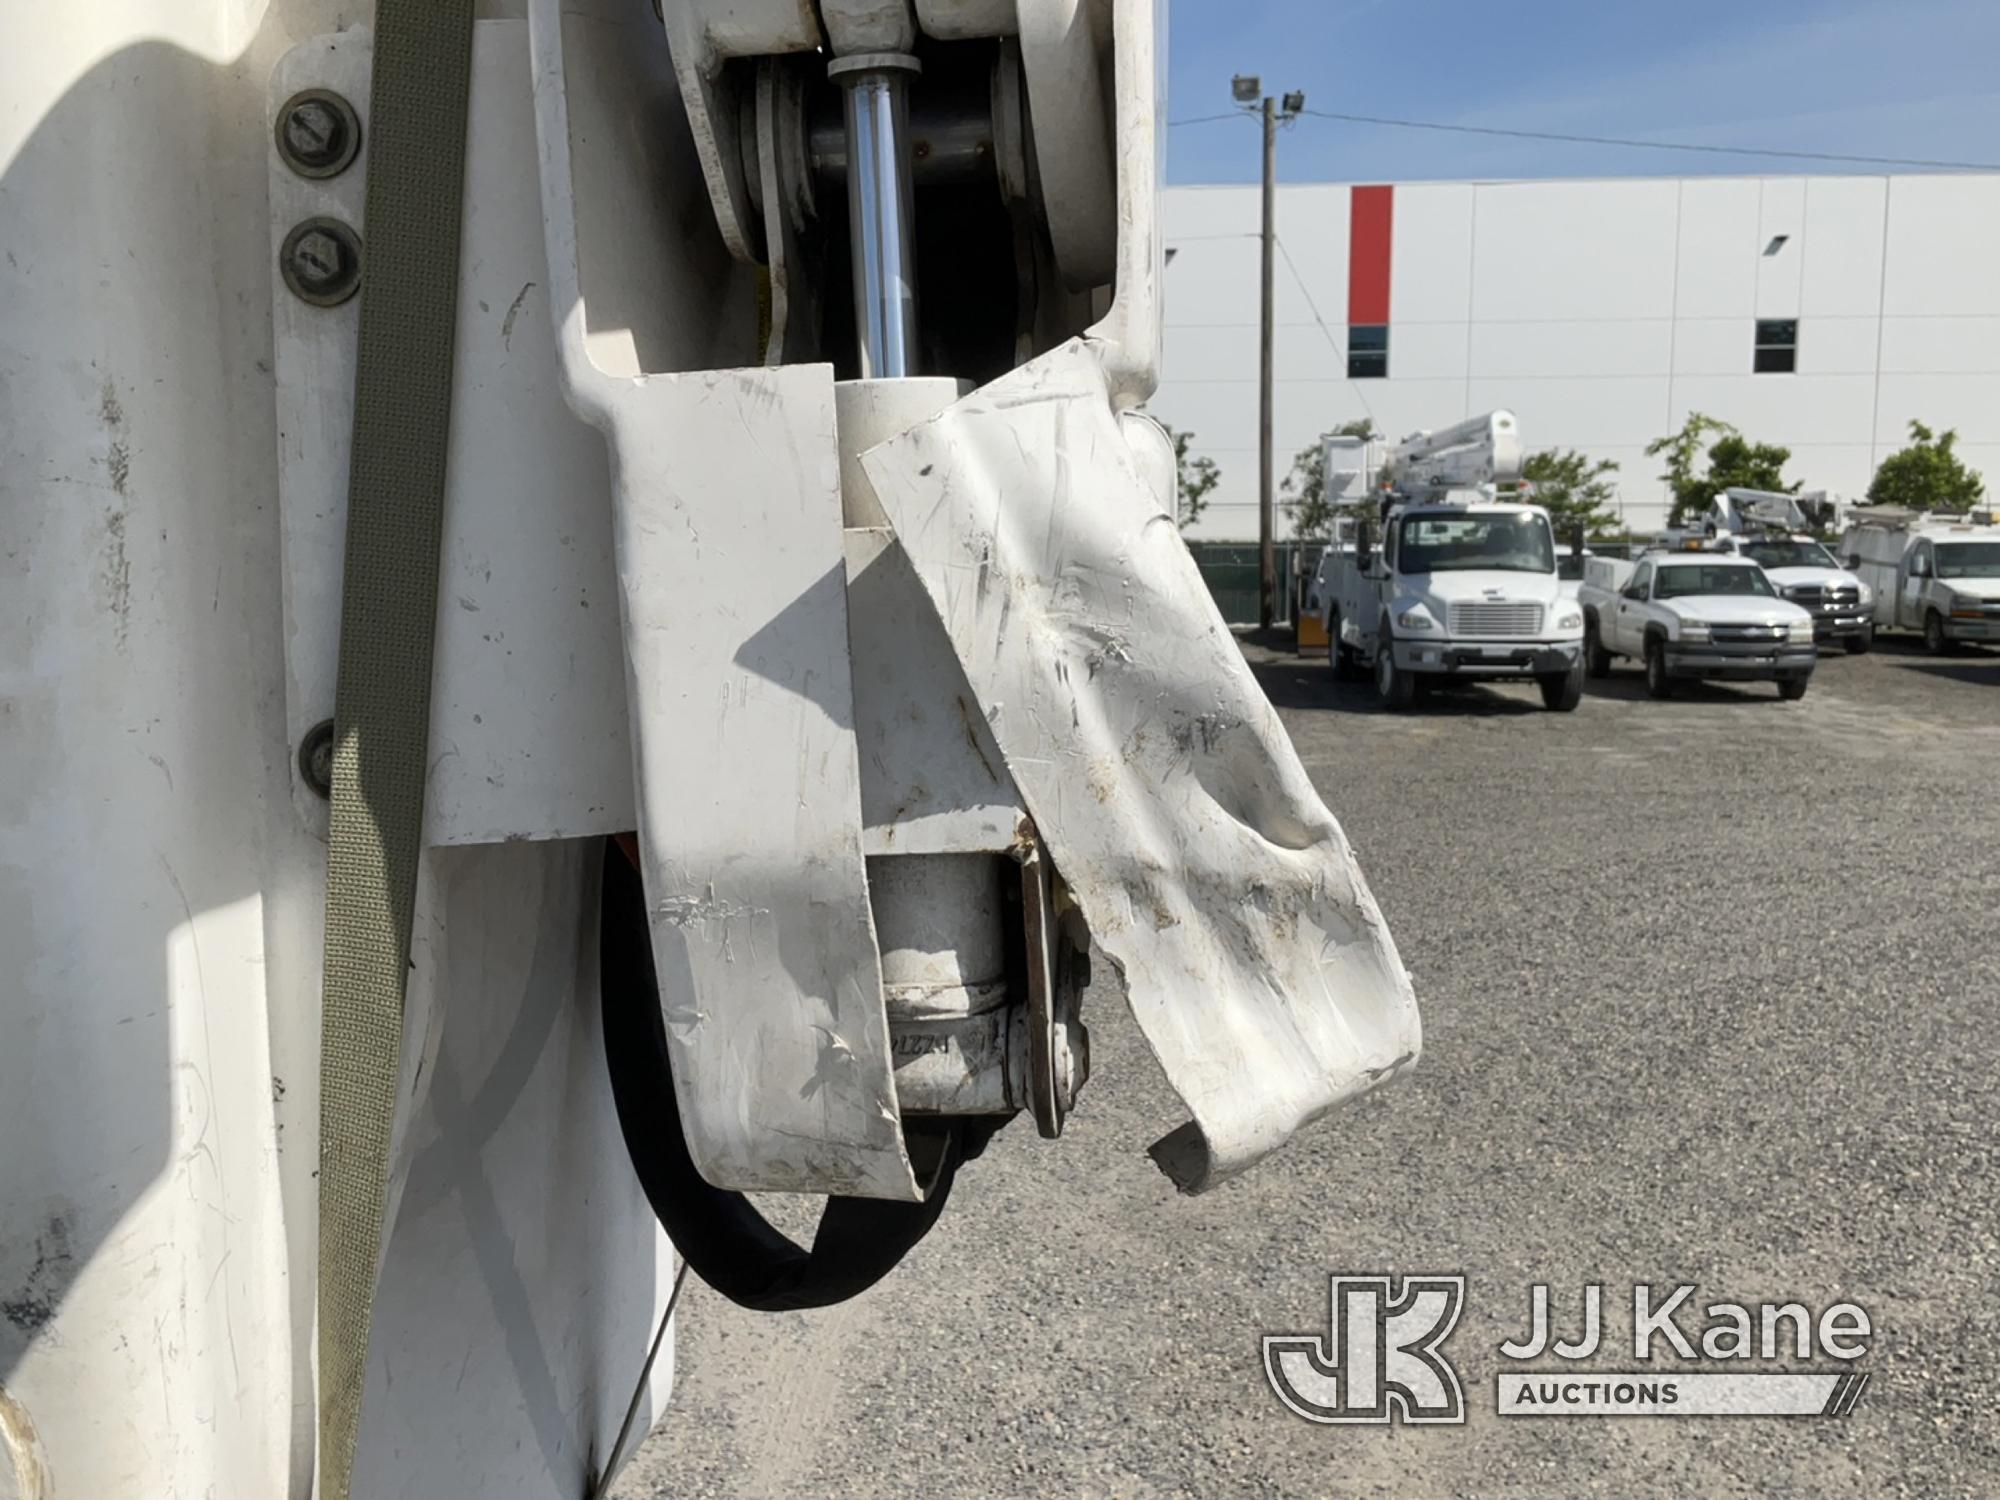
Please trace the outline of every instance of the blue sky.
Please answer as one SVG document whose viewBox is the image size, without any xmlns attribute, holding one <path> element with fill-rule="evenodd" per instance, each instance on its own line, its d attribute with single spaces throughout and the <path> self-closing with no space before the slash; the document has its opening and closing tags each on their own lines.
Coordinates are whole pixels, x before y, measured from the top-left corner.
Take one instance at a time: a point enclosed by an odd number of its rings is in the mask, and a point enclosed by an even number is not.
<svg viewBox="0 0 2000 1500">
<path fill-rule="evenodd" d="M 1511 5 L 1485 0 L 1171 0 L 1169 119 L 1226 112 L 1232 73 L 1259 73 L 1268 93 L 1304 89 L 1309 108 L 1451 123 L 1783 149 L 2000 163 L 2000 0 L 1672 0 L 1531 0 Z M 1880 170 L 1866 166 L 1536 142 L 1368 126 L 1305 117 L 1283 134 L 1278 155 L 1282 181 L 1322 181 Z M 1260 171 L 1257 130 L 1247 121 L 1228 119 L 1169 130 L 1168 180 L 1175 183 L 1254 182 Z"/>
</svg>

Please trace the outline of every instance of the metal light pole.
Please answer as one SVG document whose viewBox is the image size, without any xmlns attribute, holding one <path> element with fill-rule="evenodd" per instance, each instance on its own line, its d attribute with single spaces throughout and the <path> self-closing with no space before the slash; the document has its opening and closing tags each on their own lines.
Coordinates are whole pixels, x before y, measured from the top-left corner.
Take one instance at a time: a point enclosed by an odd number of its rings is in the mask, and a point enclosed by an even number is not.
<svg viewBox="0 0 2000 1500">
<path fill-rule="evenodd" d="M 1243 106 L 1260 103 L 1263 140 L 1259 414 L 1259 625 L 1267 631 L 1274 623 L 1277 588 L 1274 541 L 1274 332 L 1276 145 L 1279 123 L 1289 124 L 1305 106 L 1303 92 L 1286 93 L 1281 107 L 1271 96 L 1262 96 L 1260 77 L 1239 75 L 1232 80 L 1232 97 Z"/>
</svg>

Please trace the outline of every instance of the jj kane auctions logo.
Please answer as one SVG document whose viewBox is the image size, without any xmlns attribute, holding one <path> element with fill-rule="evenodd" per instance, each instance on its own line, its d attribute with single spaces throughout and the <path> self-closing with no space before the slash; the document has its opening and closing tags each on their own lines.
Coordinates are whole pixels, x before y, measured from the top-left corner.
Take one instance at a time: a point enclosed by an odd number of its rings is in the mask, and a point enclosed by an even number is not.
<svg viewBox="0 0 2000 1500">
<path fill-rule="evenodd" d="M 1855 1407 L 1871 1376 L 1851 1370 L 1745 1369 L 1745 1364 L 1822 1360 L 1855 1361 L 1865 1355 L 1873 1330 L 1867 1312 L 1849 1301 L 1835 1304 L 1816 1315 L 1802 1303 L 1709 1302 L 1696 1323 L 1693 1284 L 1662 1290 L 1643 1282 L 1632 1287 L 1629 1347 L 1635 1363 L 1670 1357 L 1722 1368 L 1583 1371 L 1562 1368 L 1504 1369 L 1496 1376 L 1496 1413 L 1505 1416 L 1844 1416 Z M 1463 1276 L 1331 1276 L 1329 1333 L 1272 1335 L 1263 1338 L 1264 1374 L 1285 1408 L 1314 1423 L 1462 1424 L 1467 1418 L 1461 1378 L 1443 1349 L 1463 1311 L 1467 1283 Z M 1602 1285 L 1583 1288 L 1581 1326 L 1574 1340 L 1559 1337 L 1552 1325 L 1548 1285 L 1530 1287 L 1527 1331 L 1498 1346 L 1503 1360 L 1582 1362 L 1607 1349 Z"/>
</svg>

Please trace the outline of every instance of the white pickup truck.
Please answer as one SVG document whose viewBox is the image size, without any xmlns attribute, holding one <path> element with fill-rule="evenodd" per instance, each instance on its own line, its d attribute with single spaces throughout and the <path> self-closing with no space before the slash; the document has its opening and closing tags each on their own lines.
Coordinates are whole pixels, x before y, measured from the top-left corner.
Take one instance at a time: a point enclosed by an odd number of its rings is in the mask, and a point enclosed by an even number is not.
<svg viewBox="0 0 2000 1500">
<path fill-rule="evenodd" d="M 1410 704 L 1420 686 L 1448 681 L 1534 680 L 1548 710 L 1573 711 L 1583 694 L 1582 613 L 1559 576 L 1555 543 L 1547 511 L 1538 506 L 1475 498 L 1463 501 L 1396 504 L 1383 521 L 1379 548 L 1366 536 L 1351 554 L 1328 554 L 1328 576 L 1321 580 L 1332 664 L 1337 675 L 1349 678 L 1369 669 L 1383 704 L 1396 707 Z"/>
<path fill-rule="evenodd" d="M 1819 642 L 1838 640 L 1850 655 L 1868 651 L 1874 634 L 1874 600 L 1872 588 L 1854 572 L 1841 566 L 1825 546 L 1809 535 L 1768 533 L 1744 535 L 1737 540 L 1737 550 L 1762 566 L 1780 596 L 1806 609 L 1813 618 Z"/>
<path fill-rule="evenodd" d="M 1676 680 L 1774 681 L 1783 699 L 1802 699 L 1817 661 L 1814 618 L 1806 609 L 1779 597 L 1762 567 L 1750 558 L 1726 552 L 1652 550 L 1632 560 L 1591 558 L 1577 600 L 1583 610 L 1586 668 L 1592 678 L 1608 676 L 1614 656 L 1643 662 L 1649 694 L 1657 699 L 1670 697 Z"/>
</svg>

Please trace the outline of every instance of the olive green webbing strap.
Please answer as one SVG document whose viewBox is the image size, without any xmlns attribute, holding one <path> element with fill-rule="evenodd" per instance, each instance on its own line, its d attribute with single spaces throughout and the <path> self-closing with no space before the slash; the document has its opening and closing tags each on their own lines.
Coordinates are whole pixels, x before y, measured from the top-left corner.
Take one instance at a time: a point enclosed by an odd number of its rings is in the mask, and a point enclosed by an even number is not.
<svg viewBox="0 0 2000 1500">
<path fill-rule="evenodd" d="M 423 814 L 433 644 L 453 367 L 463 172 L 473 0 L 378 0 L 374 33 L 357 368 L 336 701 L 324 949 L 320 1125 L 318 1304 L 319 1500 L 349 1500 L 380 1252 L 389 1148 L 395 1112 Z"/>
</svg>

